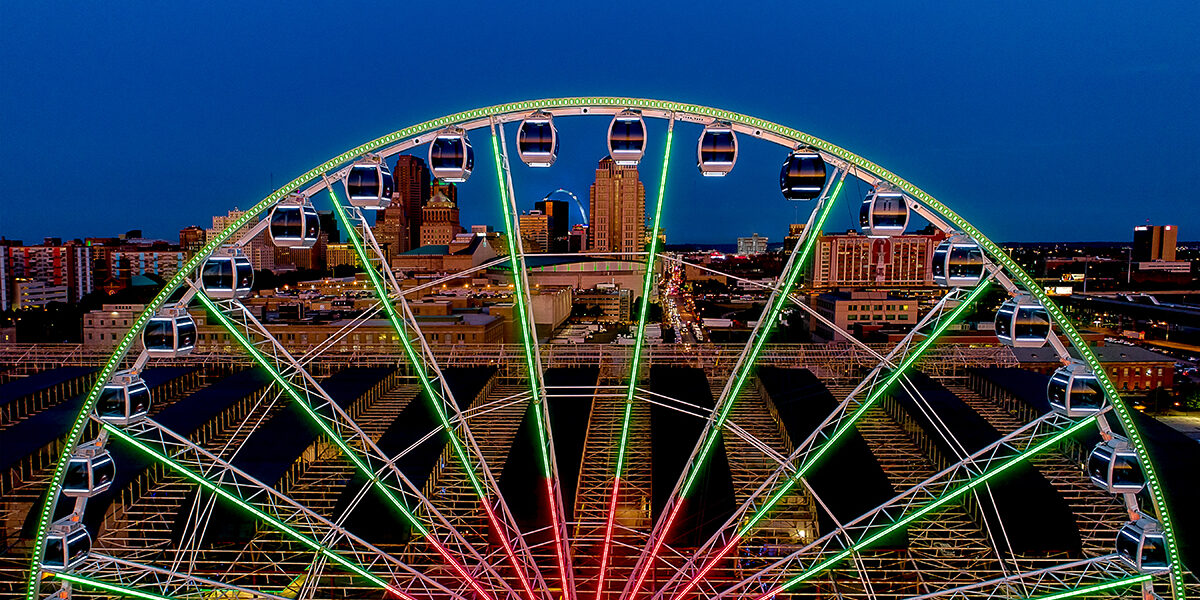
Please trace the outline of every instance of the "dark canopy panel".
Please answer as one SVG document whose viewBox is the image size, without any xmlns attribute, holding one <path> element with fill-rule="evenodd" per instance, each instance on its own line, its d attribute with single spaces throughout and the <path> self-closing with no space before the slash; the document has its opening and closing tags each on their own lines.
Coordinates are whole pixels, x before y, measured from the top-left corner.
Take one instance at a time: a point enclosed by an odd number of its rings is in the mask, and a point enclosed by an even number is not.
<svg viewBox="0 0 1200 600">
<path fill-rule="evenodd" d="M 857 430 L 851 429 L 808 475 L 808 481 L 839 522 L 846 523 L 891 499 L 896 493 L 866 442 Z M 757 373 L 766 389 L 793 444 L 798 446 L 819 426 L 841 400 L 834 398 L 819 378 L 806 369 L 763 367 Z M 906 547 L 906 536 L 902 530 L 880 541 L 880 547 L 901 548 Z M 818 510 L 822 534 L 837 528 L 826 510 Z"/>
<path fill-rule="evenodd" d="M 1200 477 L 1200 444 L 1180 432 L 1153 418 L 1136 411 L 1130 411 L 1146 446 L 1160 483 L 1171 516 L 1179 551 L 1183 564 L 1194 573 L 1200 571 L 1200 510 Z M 1144 512 L 1151 515 L 1156 513 L 1144 491 L 1139 497 Z"/>
<path fill-rule="evenodd" d="M 243 370 L 223 378 L 175 402 L 152 417 L 160 425 L 188 439 L 207 422 L 255 390 L 265 386 L 269 381 L 269 376 L 264 372 L 257 370 Z M 109 491 L 89 500 L 85 521 L 93 531 L 99 528 L 109 507 L 123 488 L 130 484 L 153 464 L 153 460 L 144 453 L 114 437 L 108 447 L 115 464 L 115 477 Z M 152 390 L 170 377 L 168 371 L 177 369 L 185 372 L 190 369 L 166 367 L 148 369 L 141 374 Z"/>
<path fill-rule="evenodd" d="M 98 369 L 91 367 L 66 366 L 47 370 L 16 379 L 0 385 L 0 408 L 29 395 L 81 377 L 95 373 Z"/>
<path fill-rule="evenodd" d="M 970 368 L 971 372 L 1005 390 L 1015 398 L 1041 414 L 1046 414 L 1051 410 L 1047 398 L 1047 388 L 1049 379 L 1047 375 L 1024 369 L 1009 367 Z"/>
<path fill-rule="evenodd" d="M 1021 463 L 989 481 L 991 496 L 995 502 L 994 510 L 983 488 L 979 489 L 983 516 L 992 531 L 999 535 L 1003 528 L 1014 551 L 1019 554 L 1042 554 L 1054 552 L 1068 552 L 1076 556 L 1081 555 L 1081 541 L 1072 511 L 1066 501 L 1039 471 L 1027 463 Z M 993 426 L 955 395 L 929 376 L 913 371 L 908 377 L 940 421 L 970 455 L 1003 437 Z M 945 440 L 908 389 L 896 387 L 890 394 L 896 401 L 896 407 L 917 426 L 916 435 L 923 438 L 926 446 L 932 446 L 944 461 L 956 462 L 959 452 Z"/>
<path fill-rule="evenodd" d="M 1051 409 L 1047 396 L 1047 388 L 1050 377 L 1048 375 L 1029 370 L 1011 367 L 970 368 L 971 373 L 995 385 L 1041 416 L 1049 413 Z M 1097 428 L 1088 427 L 1072 437 L 1086 452 L 1102 440 Z M 1118 421 L 1108 415 L 1107 419 L 1115 428 L 1119 429 Z"/>
<path fill-rule="evenodd" d="M 420 391 L 396 417 L 377 443 L 382 453 L 391 457 L 410 449 L 404 456 L 396 460 L 396 466 L 414 486 L 421 488 L 425 486 L 449 440 L 427 395 Z M 411 529 L 395 507 L 376 490 L 369 490 L 344 522 L 344 526 L 354 534 L 372 544 L 404 544 L 411 538 Z M 491 367 L 443 368 L 443 373 L 461 410 L 465 410 L 497 371 Z M 349 481 L 338 497 L 332 515 L 339 518 L 368 483 L 365 477 L 356 473 Z M 438 432 L 416 447 L 411 447 L 432 431 Z"/>
<path fill-rule="evenodd" d="M 731 473 L 723 440 L 718 441 L 681 510 L 667 542 L 677 547 L 698 546 L 716 532 L 736 507 Z M 705 421 L 659 405 L 651 405 L 651 439 L 653 488 L 652 499 L 653 519 L 657 521 L 703 431 Z M 709 411 L 715 404 L 703 369 L 652 365 L 650 372 L 650 387 L 653 392 L 695 404 Z"/>
<path fill-rule="evenodd" d="M 285 396 L 278 401 L 285 404 L 245 439 L 231 463 L 250 477 L 276 489 L 280 488 L 280 483 L 303 453 L 323 432 L 301 406 Z M 387 377 L 392 369 L 379 367 L 351 367 L 340 371 L 319 382 L 322 388 L 337 405 L 344 409 L 372 387 Z M 247 541 L 253 536 L 257 523 L 244 512 L 219 500 L 208 525 L 207 534 L 209 540 L 215 542 Z M 184 501 L 176 520 L 177 527 L 183 525 L 192 509 L 192 501 Z"/>
<path fill-rule="evenodd" d="M 85 395 L 81 394 L 60 404 L 35 414 L 5 430 L 0 436 L 0 471 L 6 471 L 30 455 L 67 434 L 83 406 Z M 195 368 L 175 367 L 155 367 L 146 369 L 141 374 L 153 393 L 156 387 L 192 372 Z M 109 491 L 89 500 L 88 518 L 92 516 L 92 503 L 102 504 L 105 509 L 122 482 L 122 464 L 116 461 L 118 452 L 110 448 L 116 464 L 116 472 L 113 485 Z M 32 509 L 27 517 L 22 535 L 32 535 L 34 523 L 40 512 Z M 70 502 L 65 501 L 58 504 L 59 511 L 56 518 L 70 513 Z M 95 536 L 96 526 L 100 519 L 85 521 Z"/>
<path fill-rule="evenodd" d="M 598 368 L 553 368 L 545 370 L 544 383 L 548 387 L 548 404 L 564 510 L 567 520 L 572 520 L 575 494 L 592 402 L 592 396 L 599 372 Z M 544 490 L 545 482 L 542 471 L 542 459 L 538 444 L 534 407 L 530 404 L 519 428 L 499 482 L 500 489 L 520 527 L 524 529 L 534 529 L 550 524 L 550 510 Z M 559 386 L 569 386 L 564 389 L 553 389 Z"/>
</svg>

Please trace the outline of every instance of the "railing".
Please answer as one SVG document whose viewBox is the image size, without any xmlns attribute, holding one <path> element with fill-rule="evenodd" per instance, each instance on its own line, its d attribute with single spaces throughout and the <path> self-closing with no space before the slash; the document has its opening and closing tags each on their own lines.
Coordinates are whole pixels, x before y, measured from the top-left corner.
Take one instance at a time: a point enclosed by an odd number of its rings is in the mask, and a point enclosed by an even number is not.
<svg viewBox="0 0 1200 600">
<path fill-rule="evenodd" d="M 846 344 L 767 344 L 759 356 L 758 364 L 785 367 L 802 367 L 832 376 L 846 375 L 877 365 L 877 360 L 865 349 Z M 0 344 L 0 368 L 18 371 L 35 371 L 49 366 L 102 364 L 110 354 L 109 350 L 76 344 Z M 727 374 L 745 348 L 743 344 L 696 344 L 689 347 L 673 344 L 647 346 L 644 356 L 648 364 L 698 367 L 713 375 Z M 522 377 L 524 368 L 523 347 L 518 344 L 446 344 L 431 347 L 439 366 L 493 365 L 499 367 L 501 377 Z M 961 375 L 968 366 L 1016 366 L 1015 356 L 1008 347 L 947 344 L 933 347 L 921 361 L 925 371 L 935 376 Z M 613 344 L 547 344 L 540 346 L 544 368 L 607 365 L 628 365 L 633 347 Z M 401 347 L 391 344 L 361 344 L 331 347 L 312 361 L 316 364 L 404 366 L 405 360 Z M 185 358 L 151 360 L 156 364 L 249 364 L 250 359 L 240 352 L 196 352 Z M 302 355 L 305 347 L 295 346 L 288 349 Z M 889 346 L 872 346 L 877 352 L 887 352 Z"/>
</svg>

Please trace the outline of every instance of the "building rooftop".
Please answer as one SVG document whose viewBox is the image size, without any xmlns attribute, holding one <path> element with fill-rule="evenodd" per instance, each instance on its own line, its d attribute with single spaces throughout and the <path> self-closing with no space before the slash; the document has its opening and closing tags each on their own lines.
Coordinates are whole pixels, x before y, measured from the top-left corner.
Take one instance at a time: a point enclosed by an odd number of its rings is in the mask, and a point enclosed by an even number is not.
<svg viewBox="0 0 1200 600">
<path fill-rule="evenodd" d="M 1104 345 L 1091 348 L 1101 363 L 1135 362 L 1175 362 L 1175 358 L 1136 346 L 1114 345 Z M 1058 362 L 1058 357 L 1052 348 L 1047 347 L 1033 349 L 1029 348 L 1011 348 L 1019 363 L 1033 363 Z M 1073 358 L 1079 358 L 1079 353 L 1073 348 L 1067 348 Z"/>
</svg>

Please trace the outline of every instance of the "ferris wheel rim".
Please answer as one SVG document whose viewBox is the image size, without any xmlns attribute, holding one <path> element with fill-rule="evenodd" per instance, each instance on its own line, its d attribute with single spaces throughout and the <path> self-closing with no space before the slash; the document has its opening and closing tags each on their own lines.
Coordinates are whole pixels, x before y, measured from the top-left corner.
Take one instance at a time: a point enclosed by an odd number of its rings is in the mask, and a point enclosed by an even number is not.
<svg viewBox="0 0 1200 600">
<path fill-rule="evenodd" d="M 958 231 L 974 240 L 989 258 L 1044 307 L 1057 327 L 1101 380 L 1107 398 L 1117 414 L 1128 439 L 1140 457 L 1153 498 L 1156 516 L 1164 531 L 1171 560 L 1171 580 L 1182 582 L 1182 567 L 1177 553 L 1172 521 L 1151 458 L 1126 405 L 1097 358 L 1067 318 L 1036 282 L 979 230 L 941 202 L 898 175 L 869 160 L 815 136 L 751 116 L 699 105 L 642 98 L 588 96 L 543 99 L 501 104 L 451 114 L 389 133 L 345 152 L 304 173 L 253 206 L 197 251 L 140 314 L 100 371 L 97 382 L 88 393 L 73 424 L 51 481 L 51 492 L 61 489 L 67 459 L 77 445 L 104 384 L 115 374 L 147 324 L 202 264 L 240 229 L 295 192 L 307 193 L 328 186 L 328 178 L 366 154 L 375 154 L 385 157 L 428 142 L 425 138 L 453 125 L 469 131 L 521 119 L 534 109 L 560 117 L 556 111 L 564 111 L 561 116 L 616 113 L 628 109 L 640 110 L 645 117 L 691 122 L 703 125 L 717 118 L 730 123 L 736 131 L 782 145 L 805 144 L 843 164 L 846 171 L 860 178 L 873 177 L 874 183 L 887 182 L 947 220 Z M 58 493 L 49 493 L 40 513 L 26 597 L 35 598 L 43 550 Z"/>
</svg>

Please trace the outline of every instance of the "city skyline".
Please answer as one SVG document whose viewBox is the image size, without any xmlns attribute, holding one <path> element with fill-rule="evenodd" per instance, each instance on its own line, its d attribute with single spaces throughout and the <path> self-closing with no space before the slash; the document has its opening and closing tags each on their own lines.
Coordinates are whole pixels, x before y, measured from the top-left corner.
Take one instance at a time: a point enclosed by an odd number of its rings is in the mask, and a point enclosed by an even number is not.
<svg viewBox="0 0 1200 600">
<path fill-rule="evenodd" d="M 245 8 L 247 22 L 277 22 L 269 31 L 251 31 L 222 17 L 222 10 L 198 6 L 177 10 L 151 6 L 77 7 L 50 17 L 29 6 L 12 6 L 0 44 L 11 84 L 0 95 L 3 139 L 0 182 L 7 191 L 0 234 L 12 239 L 106 235 L 136 226 L 159 238 L 235 206 L 247 207 L 290 178 L 365 139 L 456 110 L 515 99 L 613 91 L 624 95 L 676 99 L 741 110 L 814 133 L 908 177 L 1002 241 L 1120 240 L 1132 224 L 1171 222 L 1200 236 L 1198 217 L 1176 212 L 1173 199 L 1198 181 L 1188 150 L 1198 146 L 1196 116 L 1186 105 L 1200 88 L 1189 35 L 1169 23 L 1195 21 L 1195 3 L 1173 3 L 1151 12 L 1130 7 L 1086 11 L 1069 5 L 1000 9 L 866 6 L 835 14 L 822 9 L 793 13 L 747 7 L 728 16 L 731 28 L 750 31 L 777 21 L 813 22 L 806 47 L 836 49 L 837 59 L 793 78 L 794 46 L 785 36 L 751 36 L 730 53 L 709 55 L 699 77 L 693 48 L 695 33 L 711 26 L 703 11 L 652 9 L 637 19 L 619 19 L 613 8 L 596 8 L 588 20 L 620 22 L 628 35 L 606 40 L 607 26 L 581 32 L 571 28 L 579 12 L 555 7 L 542 12 L 546 37 L 509 37 L 523 19 L 501 9 L 479 6 L 456 34 L 512 47 L 512 56 L 541 56 L 536 65 L 482 61 L 462 50 L 434 61 L 430 48 L 441 46 L 435 27 L 406 32 L 409 53 L 399 64 L 381 59 L 375 70 L 397 73 L 351 91 L 339 84 L 285 94 L 300 62 L 326 73 L 344 72 L 352 63 L 310 42 L 297 49 L 293 32 L 344 28 L 347 12 L 312 17 L 263 7 Z M 729 187 L 698 179 L 681 138 L 664 213 L 664 227 L 680 241 L 712 242 L 769 229 L 776 215 L 743 215 L 719 222 L 673 208 L 681 197 L 712 208 L 727 200 Z M 603 141 L 564 136 L 559 180 L 532 188 L 542 193 L 562 186 L 582 195 Z M 1184 178 L 1149 177 L 1130 188 L 1113 185 L 1110 156 L 1114 141 L 1139 152 L 1139 162 Z M 395 26 L 386 20 L 356 20 L 364 56 L 388 56 Z M 65 210 L 53 232 L 27 207 L 30 199 L 51 196 Z M 747 146 L 731 178 L 760 160 L 777 169 L 779 156 Z M 55 156 L 60 139 L 71 139 L 75 159 L 65 171 L 56 160 L 29 161 L 27 156 Z M 450 72 L 460 81 L 449 99 L 441 86 L 414 86 L 410 82 L 444 80 Z M 766 188 L 754 194 L 763 204 L 787 210 Z M 437 17 L 416 5 L 410 15 L 417 23 Z M 661 130 L 652 133 L 649 156 L 661 149 Z"/>
</svg>

